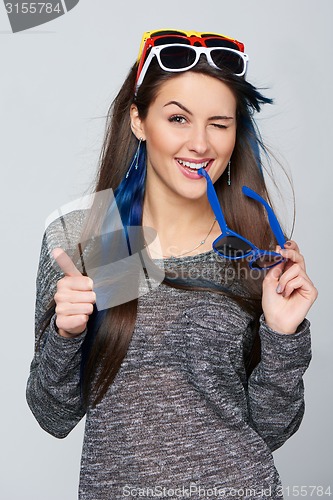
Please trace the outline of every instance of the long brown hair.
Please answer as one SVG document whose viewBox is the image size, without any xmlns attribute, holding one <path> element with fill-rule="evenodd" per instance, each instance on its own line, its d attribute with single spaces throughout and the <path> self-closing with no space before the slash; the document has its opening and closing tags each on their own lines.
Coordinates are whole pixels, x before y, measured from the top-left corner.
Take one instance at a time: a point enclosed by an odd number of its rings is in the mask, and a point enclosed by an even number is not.
<svg viewBox="0 0 333 500">
<path fill-rule="evenodd" d="M 234 76 L 209 66 L 205 60 L 201 60 L 191 71 L 202 73 L 218 79 L 229 87 L 235 95 L 237 103 L 237 125 L 236 142 L 232 157 L 232 185 L 226 187 L 225 173 L 216 181 L 215 186 L 228 225 L 261 248 L 271 248 L 275 241 L 261 205 L 240 195 L 241 185 L 247 185 L 269 201 L 268 195 L 263 175 L 259 151 L 264 148 L 255 126 L 252 116 L 255 111 L 259 111 L 262 104 L 270 101 L 243 78 Z M 161 70 L 157 64 L 152 63 L 136 96 L 134 90 L 137 65 L 133 66 L 108 112 L 105 138 L 100 157 L 100 164 L 96 180 L 96 192 L 111 189 L 115 191 L 122 181 L 137 147 L 137 140 L 131 131 L 130 120 L 130 110 L 132 103 L 136 104 L 141 120 L 146 118 L 149 108 L 163 83 L 178 75 Z M 97 404 L 103 397 L 114 379 L 127 352 L 136 321 L 138 298 L 129 302 L 110 308 L 104 315 L 96 332 L 96 314 L 91 317 L 88 323 L 88 332 L 83 347 L 85 360 L 82 378 L 83 395 L 86 404 Z M 248 297 L 231 296 L 252 314 L 256 323 L 261 313 L 260 280 L 252 281 L 248 279 L 246 284 L 248 292 Z M 164 283 L 170 286 L 191 289 L 206 289 L 211 292 L 222 293 L 227 292 L 202 284 L 192 285 L 172 281 L 166 276 Z M 259 348 L 257 338 L 254 343 L 255 347 L 246 364 L 249 372 L 258 361 Z"/>
</svg>

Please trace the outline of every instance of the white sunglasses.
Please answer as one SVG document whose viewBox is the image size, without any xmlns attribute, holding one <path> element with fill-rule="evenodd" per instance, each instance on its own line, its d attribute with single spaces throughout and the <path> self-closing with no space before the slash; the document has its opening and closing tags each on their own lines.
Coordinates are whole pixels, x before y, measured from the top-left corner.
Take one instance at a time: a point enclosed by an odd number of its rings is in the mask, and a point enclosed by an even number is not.
<svg viewBox="0 0 333 500">
<path fill-rule="evenodd" d="M 246 72 L 249 59 L 248 55 L 235 49 L 224 47 L 203 47 L 181 44 L 167 44 L 152 47 L 139 75 L 136 84 L 136 93 L 142 83 L 151 62 L 155 56 L 160 66 L 164 71 L 175 72 L 180 72 L 188 70 L 194 67 L 198 62 L 201 55 L 204 54 L 209 64 L 213 67 L 222 70 L 226 69 L 236 76 L 243 76 Z"/>
</svg>

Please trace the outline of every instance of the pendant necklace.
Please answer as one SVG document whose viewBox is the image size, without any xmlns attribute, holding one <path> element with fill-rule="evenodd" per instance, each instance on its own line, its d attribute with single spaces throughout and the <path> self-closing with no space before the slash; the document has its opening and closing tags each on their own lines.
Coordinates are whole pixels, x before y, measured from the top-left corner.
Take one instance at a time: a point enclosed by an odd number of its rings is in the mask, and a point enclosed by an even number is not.
<svg viewBox="0 0 333 500">
<path fill-rule="evenodd" d="M 216 218 L 214 218 L 213 222 L 210 228 L 208 233 L 204 239 L 200 241 L 200 242 L 197 246 L 190 250 L 177 255 L 175 255 L 167 256 L 163 255 L 163 258 L 176 258 L 184 256 L 194 251 L 203 245 L 204 245 L 207 239 L 211 233 L 215 224 L 216 220 Z"/>
</svg>

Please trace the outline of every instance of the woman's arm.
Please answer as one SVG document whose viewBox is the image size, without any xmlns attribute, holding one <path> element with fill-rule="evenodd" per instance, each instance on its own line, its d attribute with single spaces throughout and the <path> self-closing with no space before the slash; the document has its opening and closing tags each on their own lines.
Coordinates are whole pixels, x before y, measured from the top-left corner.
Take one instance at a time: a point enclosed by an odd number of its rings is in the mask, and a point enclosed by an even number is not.
<svg viewBox="0 0 333 500">
<path fill-rule="evenodd" d="M 26 394 L 28 404 L 37 421 L 44 430 L 56 437 L 64 439 L 86 413 L 81 401 L 80 388 L 80 371 L 81 347 L 84 337 L 84 333 L 80 337 L 66 338 L 60 336 L 55 327 L 55 318 L 53 317 L 49 326 L 44 334 L 45 338 L 40 351 L 36 352 L 31 365 Z"/>
<path fill-rule="evenodd" d="M 293 335 L 281 334 L 269 328 L 262 317 L 261 319 L 259 333 L 261 341 L 261 361 L 253 371 L 248 381 L 248 402 L 250 421 L 251 425 L 265 441 L 272 451 L 278 448 L 291 436 L 296 432 L 302 420 L 304 412 L 304 389 L 302 377 L 311 359 L 311 348 L 309 322 L 305 319 Z"/>
<path fill-rule="evenodd" d="M 273 450 L 280 446 L 299 428 L 304 412 L 304 391 L 302 377 L 311 359 L 311 350 L 309 322 L 304 318 L 317 297 L 317 291 L 306 272 L 305 263 L 296 243 L 291 241 L 286 243 L 286 249 L 277 248 L 286 259 L 286 262 L 274 267 L 267 273 L 263 282 L 263 294 L 262 299 L 263 315 L 259 332 L 261 340 L 261 361 L 254 370 L 248 382 L 248 396 L 250 417 L 253 426 Z"/>
<path fill-rule="evenodd" d="M 56 325 L 56 313 L 52 317 L 50 323 L 39 340 L 42 321 L 45 313 L 56 292 L 57 284 L 63 275 L 56 268 L 50 254 L 48 240 L 44 235 L 37 277 L 37 290 L 35 320 L 36 338 L 35 353 L 31 366 L 26 393 L 27 401 L 32 412 L 42 428 L 56 437 L 63 438 L 69 433 L 86 413 L 81 401 L 80 386 L 80 374 L 81 348 L 85 335 L 85 330 L 80 336 L 61 336 Z"/>
</svg>

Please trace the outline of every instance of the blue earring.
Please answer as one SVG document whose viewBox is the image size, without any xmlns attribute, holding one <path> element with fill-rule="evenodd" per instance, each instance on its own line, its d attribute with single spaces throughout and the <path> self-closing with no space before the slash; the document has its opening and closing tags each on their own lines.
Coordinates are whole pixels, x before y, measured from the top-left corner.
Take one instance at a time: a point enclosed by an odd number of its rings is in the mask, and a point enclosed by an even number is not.
<svg viewBox="0 0 333 500">
<path fill-rule="evenodd" d="M 141 147 L 143 143 L 143 139 L 141 137 L 139 140 L 138 146 L 132 160 L 129 168 L 125 176 L 127 179 L 133 166 L 135 167 L 135 170 L 137 170 L 139 166 L 139 161 L 141 153 Z"/>
</svg>

